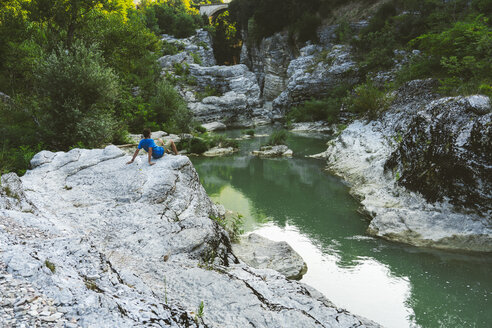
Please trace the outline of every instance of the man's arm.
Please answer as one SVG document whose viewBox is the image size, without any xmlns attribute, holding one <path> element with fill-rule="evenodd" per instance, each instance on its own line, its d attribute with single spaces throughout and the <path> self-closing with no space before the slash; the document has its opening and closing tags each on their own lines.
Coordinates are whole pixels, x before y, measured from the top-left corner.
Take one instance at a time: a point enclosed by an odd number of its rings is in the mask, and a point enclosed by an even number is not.
<svg viewBox="0 0 492 328">
<path fill-rule="evenodd" d="M 148 155 L 148 159 L 149 165 L 153 165 L 156 163 L 152 162 L 151 163 L 153 149 L 151 148 L 153 147 L 149 147 Z"/>
<path fill-rule="evenodd" d="M 126 163 L 129 164 L 133 163 L 134 160 L 138 154 L 140 149 L 137 148 L 134 154 L 132 159 L 128 162 Z"/>
</svg>

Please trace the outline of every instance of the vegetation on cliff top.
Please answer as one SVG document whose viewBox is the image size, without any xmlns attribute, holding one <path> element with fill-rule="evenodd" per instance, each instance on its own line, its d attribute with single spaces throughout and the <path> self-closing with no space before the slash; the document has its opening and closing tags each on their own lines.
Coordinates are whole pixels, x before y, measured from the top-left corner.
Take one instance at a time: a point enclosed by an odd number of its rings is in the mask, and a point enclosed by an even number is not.
<svg viewBox="0 0 492 328">
<path fill-rule="evenodd" d="M 366 81 L 359 85 L 344 86 L 345 90 L 333 90 L 327 98 L 310 100 L 290 111 L 288 119 L 297 121 L 310 120 L 336 121 L 342 102 L 350 111 L 374 118 L 388 104 L 384 94 L 410 80 L 430 77 L 438 79 L 440 83 L 439 92 L 446 95 L 470 94 L 477 93 L 492 96 L 492 0 L 453 0 L 449 1 L 433 0 L 408 0 L 370 1 L 363 2 L 365 7 L 374 11 L 367 13 L 371 16 L 366 27 L 360 30 L 354 30 L 350 21 L 331 17 L 362 3 L 357 0 L 342 1 L 334 0 L 311 0 L 307 1 L 293 0 L 233 0 L 230 5 L 231 17 L 235 19 L 240 29 L 246 34 L 249 40 L 258 41 L 277 32 L 288 31 L 293 44 L 302 44 L 307 40 L 318 42 L 317 28 L 324 21 L 336 21 L 340 23 L 336 32 L 339 43 L 345 43 L 351 45 L 359 67 L 360 81 Z M 414 54 L 398 73 L 395 81 L 385 85 L 372 82 L 373 76 L 379 72 L 392 69 L 401 52 L 395 50 L 404 50 L 408 55 L 414 50 L 421 51 Z"/>
<path fill-rule="evenodd" d="M 162 54 L 162 44 L 156 34 L 165 33 L 183 37 L 193 34 L 196 28 L 208 24 L 191 5 L 190 0 L 142 1 L 136 9 L 132 0 L 7 0 L 0 3 L 0 92 L 10 96 L 0 98 L 0 174 L 9 171 L 24 172 L 33 154 L 41 149 L 64 150 L 74 147 L 97 147 L 109 142 L 121 143 L 126 141 L 127 130 L 140 131 L 144 126 L 174 132 L 188 132 L 192 127 L 191 116 L 183 100 L 169 83 L 160 77 L 160 68 L 156 61 Z"/>
</svg>

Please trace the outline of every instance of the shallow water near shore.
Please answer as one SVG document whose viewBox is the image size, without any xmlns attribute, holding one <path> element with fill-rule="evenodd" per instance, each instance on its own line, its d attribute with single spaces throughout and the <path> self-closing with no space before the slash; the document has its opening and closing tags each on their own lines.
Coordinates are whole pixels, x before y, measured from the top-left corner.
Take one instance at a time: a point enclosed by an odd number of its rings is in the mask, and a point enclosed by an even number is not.
<svg viewBox="0 0 492 328">
<path fill-rule="evenodd" d="M 230 156 L 213 158 L 191 157 L 202 183 L 211 198 L 228 209 L 244 215 L 244 232 L 255 232 L 272 240 L 288 242 L 304 259 L 308 266 L 308 271 L 301 281 L 317 289 L 338 306 L 373 320 L 386 327 L 489 327 L 492 323 L 492 254 L 454 253 L 413 247 L 390 242 L 369 236 L 365 232 L 369 222 L 367 218 L 357 213 L 359 204 L 349 194 L 349 189 L 340 179 L 323 171 L 326 162 L 304 157 L 326 150 L 327 136 L 290 134 L 286 144 L 294 151 L 294 158 L 268 159 L 255 158 L 249 153 L 267 141 L 267 137 L 257 137 L 240 142 L 240 152 Z M 239 137 L 243 134 L 239 129 L 225 132 L 230 137 Z M 272 127 L 257 128 L 256 134 L 271 133 Z"/>
</svg>

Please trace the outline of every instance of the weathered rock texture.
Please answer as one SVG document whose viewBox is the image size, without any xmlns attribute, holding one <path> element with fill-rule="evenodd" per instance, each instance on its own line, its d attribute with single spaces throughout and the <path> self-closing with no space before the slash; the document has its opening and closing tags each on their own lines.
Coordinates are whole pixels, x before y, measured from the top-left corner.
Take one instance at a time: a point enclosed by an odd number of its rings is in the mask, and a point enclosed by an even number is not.
<svg viewBox="0 0 492 328">
<path fill-rule="evenodd" d="M 132 165 L 124 164 L 131 158 L 113 145 L 101 150 L 74 149 L 66 153 L 39 152 L 31 161 L 33 169 L 19 179 L 14 173 L 2 176 L 0 198 L 0 326 L 16 326 L 38 324 L 48 327 L 48 322 L 84 327 L 348 327 L 375 325 L 335 307 L 320 294 L 308 286 L 286 279 L 272 270 L 258 270 L 237 262 L 231 251 L 227 233 L 211 218 L 220 215 L 218 208 L 208 198 L 190 161 L 187 157 L 166 155 L 153 166 L 146 165 L 145 157 L 138 157 Z M 201 301 L 204 305 L 203 317 L 196 316 Z M 15 286 L 19 286 L 18 293 L 12 295 Z M 37 302 L 31 295 L 39 295 Z"/>
<path fill-rule="evenodd" d="M 168 36 L 164 36 L 164 40 L 179 46 L 183 50 L 175 55 L 168 55 L 158 59 L 164 74 L 174 76 L 177 82 L 176 88 L 188 103 L 188 107 L 193 113 L 196 120 L 202 123 L 218 122 L 225 123 L 229 126 L 251 126 L 257 123 L 270 122 L 270 112 L 263 108 L 263 102 L 259 85 L 255 75 L 245 65 L 223 66 L 215 65 L 215 60 L 213 56 L 212 43 L 208 32 L 199 30 L 195 36 L 185 39 L 178 39 Z"/>
<path fill-rule="evenodd" d="M 492 251 L 492 230 L 491 225 L 492 207 L 491 154 L 492 136 L 491 131 L 492 117 L 489 98 L 482 96 L 440 98 L 431 91 L 435 82 L 431 80 L 408 82 L 394 94 L 395 100 L 390 108 L 380 119 L 370 122 L 356 121 L 350 125 L 333 141 L 324 155 L 328 160 L 329 169 L 345 178 L 352 186 L 352 193 L 361 199 L 362 206 L 372 218 L 369 228 L 370 233 L 389 239 L 421 246 L 428 246 L 447 249 L 459 249 L 479 251 Z"/>
<path fill-rule="evenodd" d="M 312 98 L 318 99 L 328 96 L 333 88 L 345 85 L 349 86 L 355 84 L 358 80 L 357 64 L 352 60 L 349 47 L 341 45 L 336 45 L 325 50 L 323 47 L 310 45 L 301 49 L 301 56 L 290 62 L 287 73 L 289 78 L 287 87 L 273 102 L 273 110 L 282 114 L 289 108 L 300 104 Z"/>
<path fill-rule="evenodd" d="M 290 149 L 285 145 L 276 145 L 274 146 L 264 146 L 260 147 L 260 150 L 254 151 L 252 153 L 253 155 L 263 157 L 282 157 L 280 156 L 290 157 L 293 155 L 293 151 Z"/>
<path fill-rule="evenodd" d="M 272 269 L 282 274 L 290 279 L 301 279 L 303 274 L 307 271 L 307 265 L 299 254 L 293 250 L 291 246 L 286 242 L 275 242 L 254 233 L 252 233 L 247 236 L 241 238 L 240 243 L 231 245 L 235 254 L 246 263 L 257 269 Z"/>
<path fill-rule="evenodd" d="M 241 63 L 245 64 L 256 74 L 263 96 L 266 101 L 270 101 L 274 99 L 286 88 L 288 80 L 287 70 L 291 61 L 297 57 L 294 48 L 289 45 L 288 34 L 286 31 L 281 33 L 277 33 L 270 37 L 263 39 L 258 47 L 252 42 L 252 46 L 248 47 L 248 43 L 244 42 L 241 54 Z"/>
<path fill-rule="evenodd" d="M 216 64 L 212 46 L 212 39 L 208 31 L 201 30 L 197 30 L 196 34 L 188 38 L 181 39 L 177 39 L 169 35 L 163 35 L 162 40 L 183 49 L 184 50 L 175 55 L 167 55 L 160 58 L 159 62 L 163 68 L 167 68 L 171 67 L 176 63 L 185 63 L 192 64 L 196 62 L 192 55 L 193 54 L 199 57 L 202 66 L 212 66 Z"/>
<path fill-rule="evenodd" d="M 190 75 L 196 79 L 197 85 L 194 89 L 197 92 L 204 92 L 206 88 L 215 90 L 221 96 L 209 96 L 200 101 L 193 102 L 192 97 L 187 97 L 189 107 L 200 122 L 224 121 L 230 123 L 239 120 L 249 118 L 253 116 L 254 108 L 258 108 L 261 106 L 260 91 L 255 75 L 243 64 L 231 66 L 222 66 L 204 67 L 197 65 L 190 65 Z"/>
</svg>

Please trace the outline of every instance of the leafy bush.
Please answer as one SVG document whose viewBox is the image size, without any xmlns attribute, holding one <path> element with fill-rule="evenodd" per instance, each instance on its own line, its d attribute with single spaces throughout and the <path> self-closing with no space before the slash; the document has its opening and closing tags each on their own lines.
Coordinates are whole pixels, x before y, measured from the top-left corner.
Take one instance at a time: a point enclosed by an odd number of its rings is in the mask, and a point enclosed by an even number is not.
<svg viewBox="0 0 492 328">
<path fill-rule="evenodd" d="M 36 114 L 41 128 L 43 141 L 49 146 L 65 149 L 80 141 L 91 147 L 111 142 L 116 129 L 116 122 L 113 116 L 113 110 L 119 91 L 119 80 L 113 70 L 107 67 L 100 51 L 94 46 L 87 47 L 80 42 L 76 42 L 71 49 L 67 50 L 60 46 L 46 58 L 40 59 L 35 75 L 36 93 L 39 100 L 39 107 Z"/>
<path fill-rule="evenodd" d="M 248 129 L 250 130 L 247 130 L 244 132 L 246 135 L 253 136 L 255 135 L 255 131 L 252 129 Z"/>
<path fill-rule="evenodd" d="M 367 82 L 358 86 L 354 90 L 354 94 L 347 97 L 346 100 L 349 110 L 355 113 L 360 113 L 368 115 L 368 117 L 372 119 L 376 118 L 379 114 L 387 109 L 391 103 L 391 99 L 387 97 L 385 92 L 379 89 L 373 85 L 371 81 L 367 81 Z"/>
<path fill-rule="evenodd" d="M 202 60 L 200 56 L 199 55 L 195 53 L 191 53 L 191 55 L 193 59 L 195 64 L 201 65 L 202 64 Z"/>
<path fill-rule="evenodd" d="M 281 145 L 285 144 L 286 140 L 287 140 L 288 134 L 287 130 L 283 129 L 279 130 L 277 130 L 272 133 L 267 142 L 267 145 L 271 145 L 272 146 L 277 145 Z"/>
<path fill-rule="evenodd" d="M 207 131 L 207 129 L 201 125 L 196 125 L 198 126 L 194 126 L 196 127 L 194 128 L 196 132 L 201 133 L 206 133 Z"/>
<path fill-rule="evenodd" d="M 186 148 L 190 153 L 197 154 L 201 154 L 208 150 L 210 148 L 209 147 L 206 141 L 200 138 L 192 138 L 188 140 L 188 144 Z"/>
<path fill-rule="evenodd" d="M 192 118 L 192 114 L 187 107 L 186 103 L 184 100 L 169 82 L 165 80 L 158 81 L 156 93 L 150 100 L 149 109 L 147 117 L 146 116 L 147 122 L 154 122 L 159 126 L 168 132 L 175 133 L 189 132 L 193 123 Z"/>
<path fill-rule="evenodd" d="M 227 136 L 221 135 L 215 135 L 209 139 L 208 143 L 210 147 L 214 147 L 217 146 L 223 148 L 231 147 L 234 148 L 239 148 L 239 142 L 236 140 L 225 137 Z"/>
<path fill-rule="evenodd" d="M 487 20 L 482 16 L 478 16 L 473 21 L 465 22 L 457 22 L 450 28 L 438 33 L 432 33 L 421 35 L 410 43 L 417 46 L 424 51 L 425 54 L 430 55 L 430 59 L 426 63 L 428 64 L 426 73 L 430 75 L 437 66 L 438 66 L 441 79 L 441 86 L 440 91 L 447 94 L 466 94 L 478 92 L 482 85 L 490 85 L 492 82 L 492 63 L 490 59 L 492 56 L 492 32 L 487 24 Z"/>
<path fill-rule="evenodd" d="M 343 98 L 351 87 L 350 85 L 345 84 L 341 84 L 327 91 L 327 93 L 330 95 L 322 99 L 311 99 L 296 107 L 290 109 L 290 110 L 287 114 L 287 118 L 289 121 L 302 122 L 306 122 L 323 120 L 333 124 L 338 118 Z M 327 61 L 331 59 L 327 57 L 325 52 L 322 52 L 319 56 L 317 60 L 322 61 Z"/>
<path fill-rule="evenodd" d="M 297 33 L 299 41 L 304 42 L 311 40 L 317 42 L 318 40 L 317 30 L 320 25 L 322 20 L 317 14 L 305 12 L 301 17 L 296 23 L 295 29 Z"/>
<path fill-rule="evenodd" d="M 186 63 L 174 63 L 173 65 L 174 73 L 177 75 L 181 76 L 185 76 L 189 75 L 189 65 Z"/>
<path fill-rule="evenodd" d="M 303 104 L 299 106 L 292 108 L 287 115 L 287 119 L 297 122 L 303 122 L 318 121 L 323 120 L 332 123 L 336 121 L 338 117 L 341 105 L 341 98 L 324 98 L 326 99 L 318 100 L 313 99 L 307 101 Z"/>
<path fill-rule="evenodd" d="M 194 34 L 196 29 L 202 26 L 206 23 L 195 9 L 191 8 L 189 1 L 174 0 L 172 1 L 158 1 L 154 2 L 148 1 L 142 1 L 139 5 L 144 14 L 147 27 L 157 34 L 164 34 L 162 33 L 173 35 L 178 38 L 183 38 L 188 37 Z"/>
</svg>

